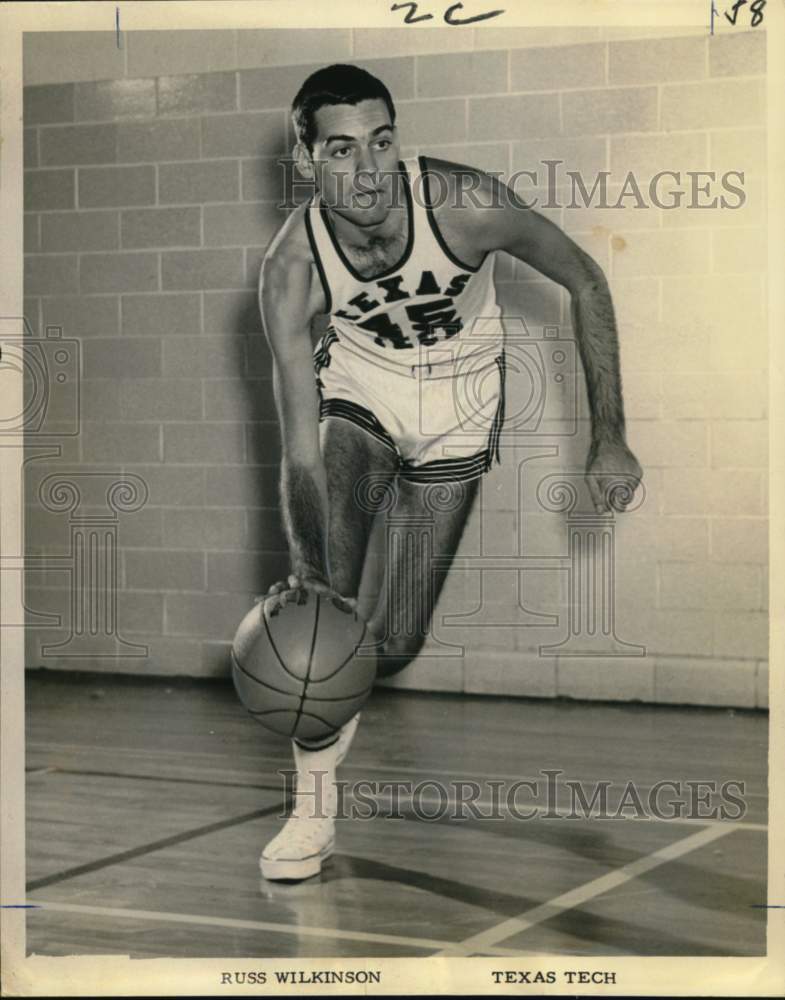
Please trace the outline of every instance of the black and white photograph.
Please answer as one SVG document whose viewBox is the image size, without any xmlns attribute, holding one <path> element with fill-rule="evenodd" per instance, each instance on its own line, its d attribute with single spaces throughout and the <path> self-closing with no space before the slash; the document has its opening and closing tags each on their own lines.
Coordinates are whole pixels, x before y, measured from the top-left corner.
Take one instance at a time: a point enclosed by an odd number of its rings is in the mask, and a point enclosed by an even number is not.
<svg viewBox="0 0 785 1000">
<path fill-rule="evenodd" d="M 785 9 L 764 0 L 640 4 L 344 3 L 307 4 L 7 3 L 3 19 L 0 398 L 3 774 L 3 996 L 324 994 L 783 995 L 783 840 L 768 795 L 782 774 L 782 512 L 783 124 Z"/>
</svg>

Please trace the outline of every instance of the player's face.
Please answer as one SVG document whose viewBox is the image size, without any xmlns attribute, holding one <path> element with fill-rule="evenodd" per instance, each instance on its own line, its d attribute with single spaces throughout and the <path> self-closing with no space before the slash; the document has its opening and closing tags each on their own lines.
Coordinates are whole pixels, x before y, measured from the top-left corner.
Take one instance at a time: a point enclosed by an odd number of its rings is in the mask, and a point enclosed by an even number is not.
<svg viewBox="0 0 785 1000">
<path fill-rule="evenodd" d="M 387 217 L 396 196 L 399 150 L 396 133 L 385 102 L 378 98 L 351 105 L 322 106 L 315 114 L 317 133 L 312 155 L 316 185 L 327 204 L 346 219 L 360 226 L 376 226 Z"/>
</svg>

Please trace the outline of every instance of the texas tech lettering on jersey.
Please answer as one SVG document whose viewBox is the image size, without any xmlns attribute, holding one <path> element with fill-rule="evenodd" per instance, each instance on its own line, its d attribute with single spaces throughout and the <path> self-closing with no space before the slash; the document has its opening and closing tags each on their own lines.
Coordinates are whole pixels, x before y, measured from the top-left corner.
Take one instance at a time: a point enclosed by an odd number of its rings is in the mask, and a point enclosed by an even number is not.
<svg viewBox="0 0 785 1000">
<path fill-rule="evenodd" d="M 316 193 L 307 207 L 305 221 L 311 247 L 324 290 L 332 326 L 340 338 L 377 357 L 407 363 L 421 348 L 476 335 L 479 316 L 489 350 L 498 349 L 501 337 L 501 317 L 493 281 L 493 254 L 487 254 L 479 266 L 473 267 L 459 260 L 451 251 L 438 228 L 432 207 L 427 162 L 424 156 L 399 162 L 408 214 L 408 241 L 401 259 L 385 271 L 370 278 L 362 277 L 346 256 L 335 235 L 326 206 Z"/>
<path fill-rule="evenodd" d="M 375 284 L 384 297 L 370 299 L 367 292 L 363 291 L 349 301 L 348 305 L 355 308 L 358 312 L 350 313 L 344 309 L 335 310 L 332 315 L 354 323 L 357 327 L 374 335 L 374 343 L 381 347 L 391 346 L 396 349 L 410 348 L 414 345 L 399 324 L 392 320 L 389 312 L 379 308 L 380 304 L 399 303 L 417 297 L 430 297 L 425 301 L 409 302 L 404 308 L 409 324 L 419 343 L 427 346 L 456 335 L 463 327 L 463 321 L 454 307 L 454 300 L 463 290 L 472 275 L 468 273 L 458 273 L 442 292 L 432 270 L 423 271 L 416 289 L 413 293 L 402 287 L 403 274 L 379 281 Z"/>
</svg>

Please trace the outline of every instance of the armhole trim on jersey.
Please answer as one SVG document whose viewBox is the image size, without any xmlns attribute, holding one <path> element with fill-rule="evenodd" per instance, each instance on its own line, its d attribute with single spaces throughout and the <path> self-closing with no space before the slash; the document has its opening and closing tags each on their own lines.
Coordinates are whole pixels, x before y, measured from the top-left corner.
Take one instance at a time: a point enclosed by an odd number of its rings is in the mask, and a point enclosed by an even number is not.
<svg viewBox="0 0 785 1000">
<path fill-rule="evenodd" d="M 332 307 L 332 296 L 324 267 L 318 249 L 313 231 L 310 215 L 311 207 L 313 203 L 313 196 L 305 211 L 304 215 L 306 230 L 311 249 L 320 279 L 325 297 L 326 303 L 325 313 L 330 314 Z"/>
<path fill-rule="evenodd" d="M 478 265 L 472 266 L 459 259 L 447 244 L 435 220 L 430 193 L 428 170 L 425 164 L 425 156 L 421 154 L 418 158 L 423 184 L 422 185 L 423 197 L 429 224 L 434 236 L 445 255 L 455 264 L 465 270 L 476 273 L 482 268 L 490 251 L 485 251 L 482 259 Z"/>
<path fill-rule="evenodd" d="M 355 280 L 362 283 L 369 283 L 393 274 L 400 270 L 409 260 L 414 245 L 415 235 L 415 216 L 409 174 L 404 162 L 399 160 L 398 165 L 404 181 L 404 189 L 408 214 L 408 232 L 407 243 L 401 259 L 392 266 L 379 273 L 366 278 L 356 270 L 345 254 L 335 234 L 327 212 L 327 206 L 322 202 L 319 207 L 322 220 L 336 253 L 340 260 Z"/>
</svg>

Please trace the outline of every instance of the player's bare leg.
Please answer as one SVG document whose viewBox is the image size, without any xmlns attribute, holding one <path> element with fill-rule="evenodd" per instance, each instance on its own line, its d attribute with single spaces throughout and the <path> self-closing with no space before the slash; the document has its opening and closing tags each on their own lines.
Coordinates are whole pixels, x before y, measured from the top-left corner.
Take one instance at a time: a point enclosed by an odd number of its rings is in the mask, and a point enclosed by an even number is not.
<svg viewBox="0 0 785 1000">
<path fill-rule="evenodd" d="M 477 494 L 479 479 L 462 483 L 458 482 L 422 485 L 399 479 L 397 486 L 398 500 L 392 514 L 403 523 L 397 532 L 399 537 L 410 533 L 409 543 L 400 544 L 396 557 L 388 558 L 383 589 L 375 611 L 369 622 L 369 630 L 384 640 L 376 677 L 386 677 L 401 671 L 418 655 L 427 634 L 433 611 Z M 432 555 L 439 558 L 439 567 L 436 571 L 428 555 L 429 548 L 416 542 L 422 531 L 422 513 L 432 515 L 433 544 Z M 403 525 L 411 517 L 411 530 Z"/>
<path fill-rule="evenodd" d="M 328 560 L 331 586 L 344 597 L 357 598 L 368 541 L 373 521 L 373 511 L 357 501 L 356 486 L 362 478 L 372 472 L 382 478 L 393 478 L 398 458 L 390 450 L 350 422 L 329 417 L 320 425 L 321 449 L 327 475 L 329 509 Z M 292 814 L 278 835 L 265 846 L 260 861 L 261 872 L 269 880 L 301 880 L 319 873 L 322 864 L 334 851 L 336 804 L 335 769 L 347 753 L 359 721 L 359 713 L 325 744 L 306 745 L 293 741 L 293 752 L 297 771 L 295 800 Z"/>
</svg>

